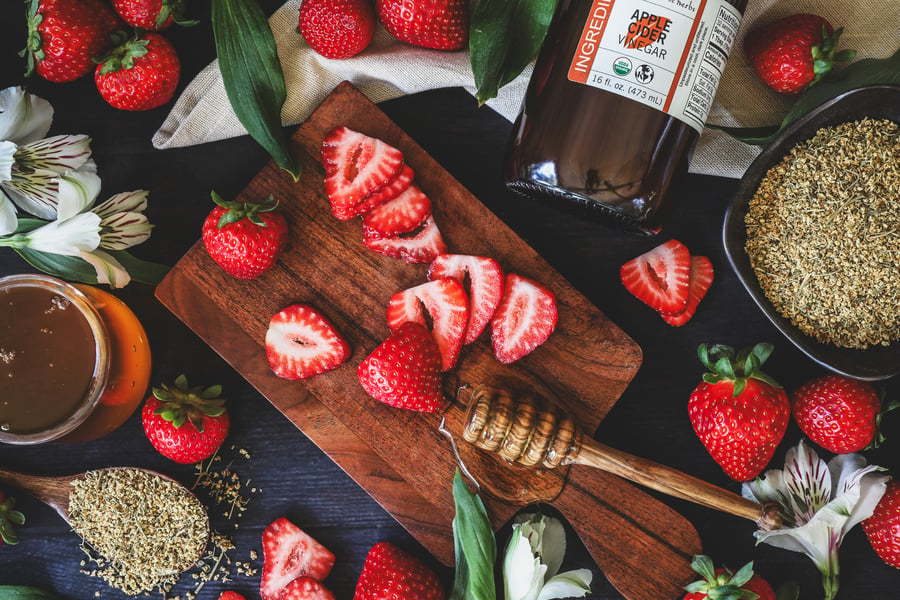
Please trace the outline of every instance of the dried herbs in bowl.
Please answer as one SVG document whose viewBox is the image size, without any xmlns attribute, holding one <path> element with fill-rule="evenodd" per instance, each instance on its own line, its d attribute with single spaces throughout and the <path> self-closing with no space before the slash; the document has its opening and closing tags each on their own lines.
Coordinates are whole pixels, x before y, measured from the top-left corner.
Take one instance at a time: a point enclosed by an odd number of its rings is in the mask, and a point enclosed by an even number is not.
<svg viewBox="0 0 900 600">
<path fill-rule="evenodd" d="M 885 379 L 900 372 L 900 86 L 879 85 L 854 89 L 828 101 L 781 132 L 747 170 L 727 212 L 723 230 L 723 240 L 728 260 L 754 301 L 781 332 L 814 361 L 835 372 L 858 379 L 873 380 Z"/>
</svg>

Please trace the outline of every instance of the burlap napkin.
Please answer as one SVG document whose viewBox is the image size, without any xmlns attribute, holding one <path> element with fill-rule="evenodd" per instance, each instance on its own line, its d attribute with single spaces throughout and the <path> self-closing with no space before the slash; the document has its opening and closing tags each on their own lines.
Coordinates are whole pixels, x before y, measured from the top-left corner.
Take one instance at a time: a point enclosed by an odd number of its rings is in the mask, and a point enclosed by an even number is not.
<svg viewBox="0 0 900 600">
<path fill-rule="evenodd" d="M 459 86 L 474 94 L 475 90 L 466 52 L 447 53 L 416 48 L 399 42 L 379 26 L 371 46 L 352 59 L 332 60 L 323 58 L 311 50 L 296 31 L 299 0 L 289 0 L 269 18 L 284 71 L 288 95 L 281 117 L 286 126 L 302 122 L 340 81 L 349 80 L 374 103 L 430 89 Z M 845 26 L 840 47 L 857 49 L 859 58 L 888 56 L 900 46 L 900 0 L 750 0 L 740 31 L 722 80 L 708 122 L 723 125 L 755 126 L 777 124 L 791 102 L 770 91 L 758 80 L 744 57 L 741 40 L 752 24 L 792 13 L 812 12 L 822 15 L 837 27 Z M 153 139 L 153 145 L 160 149 L 195 145 L 247 134 L 229 105 L 216 61 L 199 73 L 179 98 Z M 739 178 L 760 150 L 741 143 L 718 131 L 706 129 L 690 162 L 690 172 Z M 517 116 L 530 74 L 528 70 L 501 90 L 499 96 L 487 104 L 510 121 Z"/>
</svg>

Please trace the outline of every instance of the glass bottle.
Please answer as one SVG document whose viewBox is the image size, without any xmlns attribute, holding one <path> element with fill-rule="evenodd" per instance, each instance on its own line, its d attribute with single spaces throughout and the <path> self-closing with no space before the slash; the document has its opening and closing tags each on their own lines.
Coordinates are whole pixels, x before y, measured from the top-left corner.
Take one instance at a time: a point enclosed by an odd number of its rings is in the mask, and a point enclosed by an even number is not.
<svg viewBox="0 0 900 600">
<path fill-rule="evenodd" d="M 687 158 L 701 133 L 747 0 L 668 0 L 652 2 L 645 0 L 561 0 L 537 60 L 511 140 L 505 166 L 506 187 L 529 196 L 558 200 L 580 208 L 581 213 L 612 220 L 630 230 L 652 235 L 660 231 L 666 196 L 674 176 L 686 167 Z"/>
</svg>

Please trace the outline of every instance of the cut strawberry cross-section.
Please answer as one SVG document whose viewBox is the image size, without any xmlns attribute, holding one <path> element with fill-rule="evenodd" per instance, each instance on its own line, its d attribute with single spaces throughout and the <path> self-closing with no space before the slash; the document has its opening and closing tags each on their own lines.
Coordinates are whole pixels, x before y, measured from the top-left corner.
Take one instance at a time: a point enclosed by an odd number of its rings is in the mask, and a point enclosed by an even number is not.
<svg viewBox="0 0 900 600">
<path fill-rule="evenodd" d="M 679 313 L 686 308 L 690 290 L 690 278 L 691 258 L 688 248 L 674 238 L 625 263 L 620 269 L 620 277 L 623 284 L 632 294 L 658 312 Z"/>
<path fill-rule="evenodd" d="M 397 408 L 425 412 L 437 412 L 444 404 L 441 392 L 441 356 L 434 338 L 425 326 L 415 322 L 407 322 L 394 332 L 357 367 L 359 382 L 367 394 L 376 400 Z"/>
<path fill-rule="evenodd" d="M 302 304 L 296 304 L 287 307 L 271 318 L 265 339 L 266 353 L 270 367 L 277 376 L 287 379 L 305 379 L 337 367 L 350 356 L 350 346 L 329 321 L 313 308 Z"/>
<path fill-rule="evenodd" d="M 447 247 L 433 217 L 429 216 L 420 227 L 406 234 L 388 237 L 380 236 L 375 230 L 364 227 L 364 243 L 372 251 L 387 256 L 400 259 L 408 263 L 431 263 L 437 256 L 446 252 Z"/>
<path fill-rule="evenodd" d="M 426 218 L 431 215 L 431 202 L 418 186 L 411 184 L 396 197 L 388 200 L 373 208 L 363 216 L 363 226 L 383 237 L 390 237 L 409 232 L 423 224 Z"/>
<path fill-rule="evenodd" d="M 313 538 L 285 518 L 280 518 L 267 526 L 262 535 L 262 547 L 264 560 L 260 591 L 262 600 L 279 600 L 284 589 L 292 580 L 305 576 L 320 581 L 325 579 L 333 567 L 335 556 Z"/>
<path fill-rule="evenodd" d="M 554 294 L 541 284 L 522 276 L 511 273 L 506 276 L 503 296 L 491 321 L 492 345 L 495 357 L 502 363 L 508 364 L 520 359 L 545 342 L 556 327 L 558 313 Z"/>
<path fill-rule="evenodd" d="M 330 132 L 322 142 L 321 156 L 326 175 L 325 188 L 334 216 L 342 220 L 348 220 L 359 214 L 359 205 L 369 196 L 387 185 L 400 173 L 404 163 L 404 156 L 399 150 L 380 140 L 345 127 L 338 127 Z"/>
<path fill-rule="evenodd" d="M 691 256 L 689 296 L 686 308 L 678 314 L 659 312 L 663 319 L 672 326 L 681 326 L 687 323 L 693 316 L 698 306 L 710 287 L 714 278 L 713 266 L 708 258 L 704 256 Z"/>
<path fill-rule="evenodd" d="M 398 175 L 384 186 L 364 199 L 357 207 L 357 214 L 363 214 L 384 203 L 395 198 L 401 194 L 411 185 L 414 178 L 414 172 L 412 168 L 405 164 Z"/>
<path fill-rule="evenodd" d="M 437 257 L 428 268 L 428 280 L 436 280 L 449 277 L 458 281 L 464 285 L 468 279 L 469 305 L 469 318 L 463 343 L 468 344 L 474 342 L 489 323 L 503 295 L 504 283 L 504 274 L 498 263 L 491 258 L 456 254 L 445 254 Z"/>
<path fill-rule="evenodd" d="M 408 322 L 416 322 L 427 326 L 425 310 L 432 323 L 432 331 L 442 357 L 442 369 L 446 371 L 454 367 L 458 359 L 468 321 L 469 310 L 467 296 L 461 283 L 451 278 L 444 278 L 425 283 L 394 294 L 390 299 L 387 310 L 387 318 L 390 331 L 395 331 Z"/>
</svg>

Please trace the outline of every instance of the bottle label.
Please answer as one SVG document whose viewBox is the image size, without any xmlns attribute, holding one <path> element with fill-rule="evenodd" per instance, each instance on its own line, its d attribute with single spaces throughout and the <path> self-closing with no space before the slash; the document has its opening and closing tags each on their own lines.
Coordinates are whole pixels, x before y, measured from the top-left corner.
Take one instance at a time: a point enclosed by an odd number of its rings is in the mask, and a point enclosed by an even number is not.
<svg viewBox="0 0 900 600">
<path fill-rule="evenodd" d="M 741 21 L 741 13 L 725 0 L 594 0 L 569 69 L 568 78 L 572 81 L 603 89 L 660 110 L 702 132 L 733 42 Z"/>
</svg>

